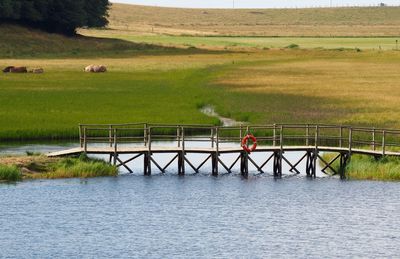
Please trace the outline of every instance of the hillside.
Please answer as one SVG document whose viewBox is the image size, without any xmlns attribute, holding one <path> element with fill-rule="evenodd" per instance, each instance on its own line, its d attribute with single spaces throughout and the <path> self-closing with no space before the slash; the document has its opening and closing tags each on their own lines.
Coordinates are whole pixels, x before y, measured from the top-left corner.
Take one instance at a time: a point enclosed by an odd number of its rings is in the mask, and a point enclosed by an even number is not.
<svg viewBox="0 0 400 259">
<path fill-rule="evenodd" d="M 31 57 L 91 57 L 89 56 L 103 57 L 125 55 L 129 54 L 142 53 L 147 51 L 151 53 L 177 51 L 174 49 L 147 44 L 142 44 L 116 39 L 89 37 L 78 35 L 74 37 L 68 37 L 58 34 L 52 34 L 38 30 L 10 24 L 0 24 L 0 35 L 2 35 L 0 42 L 0 58 Z"/>
<path fill-rule="evenodd" d="M 175 35 L 216 35 L 259 36 L 396 36 L 400 35 L 400 7 L 359 7 L 337 8 L 297 9 L 193 9 L 154 7 L 120 4 L 113 4 L 110 14 L 110 28 L 128 32 L 145 34 L 154 33 L 161 33 Z"/>
</svg>

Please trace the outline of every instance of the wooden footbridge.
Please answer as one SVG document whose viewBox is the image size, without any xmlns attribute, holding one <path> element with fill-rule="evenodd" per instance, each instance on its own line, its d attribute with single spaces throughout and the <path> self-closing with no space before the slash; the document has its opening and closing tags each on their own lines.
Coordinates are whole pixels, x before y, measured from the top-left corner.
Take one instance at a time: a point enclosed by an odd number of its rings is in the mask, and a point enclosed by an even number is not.
<svg viewBox="0 0 400 259">
<path fill-rule="evenodd" d="M 79 125 L 80 147 L 47 154 L 51 157 L 85 154 L 101 154 L 109 156 L 109 161 L 118 167 L 123 167 L 132 173 L 128 163 L 142 159 L 144 175 L 151 175 L 153 166 L 163 173 L 176 161 L 179 175 L 185 175 L 185 167 L 189 166 L 197 174 L 207 163 L 211 163 L 211 174 L 217 176 L 222 169 L 225 173 L 232 173 L 234 166 L 240 164 L 240 171 L 244 178 L 248 176 L 250 162 L 261 173 L 268 171 L 278 178 L 282 177 L 282 166 L 285 162 L 290 167 L 290 171 L 297 174 L 304 172 L 307 176 L 315 178 L 317 170 L 318 161 L 323 165 L 322 172 L 333 175 L 339 175 L 344 180 L 346 167 L 353 153 L 373 156 L 378 159 L 384 156 L 400 156 L 400 130 L 388 129 L 366 128 L 334 125 L 296 124 L 282 124 L 229 127 L 220 127 L 209 125 L 167 125 L 140 123 L 136 124 L 88 125 Z M 265 160 L 261 163 L 257 163 L 250 154 L 243 150 L 241 144 L 242 139 L 250 133 L 257 138 L 258 147 L 253 153 L 265 153 Z M 176 155 L 165 165 L 160 165 L 152 154 L 167 153 Z M 206 154 L 207 158 L 197 166 L 187 157 L 189 153 Z M 290 152 L 301 152 L 305 154 L 297 161 L 290 161 L 285 154 Z M 231 165 L 224 161 L 221 154 L 236 154 L 237 158 Z M 334 159 L 327 161 L 321 156 L 323 152 L 335 153 Z M 130 158 L 124 161 L 119 157 L 123 154 L 130 155 Z M 306 165 L 304 170 L 299 168 L 303 161 Z M 170 145 L 160 145 L 161 141 Z M 266 167 L 270 165 L 270 171 Z"/>
</svg>

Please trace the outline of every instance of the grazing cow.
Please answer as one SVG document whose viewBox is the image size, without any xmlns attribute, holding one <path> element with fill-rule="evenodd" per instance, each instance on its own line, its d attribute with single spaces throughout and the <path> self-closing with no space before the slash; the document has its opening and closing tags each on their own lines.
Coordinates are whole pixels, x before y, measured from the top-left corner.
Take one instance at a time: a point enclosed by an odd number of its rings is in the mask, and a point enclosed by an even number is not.
<svg viewBox="0 0 400 259">
<path fill-rule="evenodd" d="M 10 70 L 14 68 L 14 66 L 9 66 L 7 67 L 2 70 L 4 73 L 8 73 L 12 71 Z"/>
<path fill-rule="evenodd" d="M 87 66 L 84 70 L 86 72 L 99 73 L 103 73 L 107 71 L 107 70 L 106 66 L 102 65 L 91 65 Z"/>
<path fill-rule="evenodd" d="M 30 70 L 29 69 L 29 73 L 40 74 L 44 73 L 44 69 L 42 68 L 34 68 Z"/>
<path fill-rule="evenodd" d="M 6 67 L 3 71 L 5 73 L 26 73 L 28 72 L 27 67 L 20 67 L 8 66 L 10 67 Z"/>
</svg>

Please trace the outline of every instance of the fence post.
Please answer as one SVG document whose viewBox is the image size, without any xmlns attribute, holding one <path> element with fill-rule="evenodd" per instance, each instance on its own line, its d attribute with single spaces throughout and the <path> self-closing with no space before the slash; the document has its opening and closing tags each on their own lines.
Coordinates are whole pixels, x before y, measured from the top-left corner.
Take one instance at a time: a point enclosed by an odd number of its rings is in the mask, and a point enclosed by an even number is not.
<svg viewBox="0 0 400 259">
<path fill-rule="evenodd" d="M 309 146 L 309 124 L 307 124 L 306 127 L 306 146 Z"/>
<path fill-rule="evenodd" d="M 84 131 L 84 140 L 83 138 L 84 144 L 84 152 L 86 155 L 87 151 L 87 129 L 85 126 Z"/>
<path fill-rule="evenodd" d="M 240 124 L 240 133 L 239 142 L 241 142 L 243 137 L 243 133 L 242 124 Z"/>
<path fill-rule="evenodd" d="M 283 143 L 284 139 L 283 134 L 284 127 L 285 126 L 281 125 L 280 130 L 280 150 L 282 155 L 283 149 Z"/>
<path fill-rule="evenodd" d="M 117 130 L 115 127 L 114 132 L 114 160 L 113 162 L 115 166 L 117 162 L 118 153 L 117 146 Z"/>
<path fill-rule="evenodd" d="M 373 144 L 373 151 L 377 150 L 376 149 L 376 130 L 377 129 L 373 128 L 372 138 Z"/>
<path fill-rule="evenodd" d="M 153 128 L 149 127 L 147 131 L 148 133 L 147 132 L 148 146 L 148 152 L 151 153 L 151 140 L 152 142 L 151 137 L 151 129 Z"/>
<path fill-rule="evenodd" d="M 145 148 L 147 146 L 148 136 L 148 126 L 146 122 L 144 125 L 144 135 L 143 133 L 144 139 L 144 144 Z"/>
<path fill-rule="evenodd" d="M 113 140 L 112 133 L 113 135 L 112 130 L 112 125 L 109 125 L 109 144 L 111 148 L 113 145 Z"/>
<path fill-rule="evenodd" d="M 216 154 L 218 158 L 219 156 L 219 127 L 216 127 Z"/>
<path fill-rule="evenodd" d="M 82 126 L 83 125 L 79 124 L 79 135 L 80 147 L 83 148 L 82 132 Z"/>
<path fill-rule="evenodd" d="M 339 137 L 340 137 L 339 141 L 339 145 L 341 149 L 343 145 L 343 127 L 341 124 L 340 129 L 340 133 Z"/>
<path fill-rule="evenodd" d="M 316 130 L 315 133 L 315 147 L 316 151 L 318 149 L 319 139 L 319 126 L 317 125 L 315 129 Z"/>
<path fill-rule="evenodd" d="M 273 124 L 273 146 L 276 146 L 276 124 Z"/>
<path fill-rule="evenodd" d="M 383 130 L 382 143 L 382 153 L 384 157 L 386 154 L 386 132 L 387 131 Z"/>
<path fill-rule="evenodd" d="M 181 143 L 179 142 L 181 141 L 180 138 L 180 129 L 178 125 L 177 127 L 177 134 L 178 148 L 179 148 Z"/>
<path fill-rule="evenodd" d="M 211 148 L 214 148 L 214 141 L 215 143 L 214 134 L 214 129 L 215 128 L 211 127 Z"/>
<path fill-rule="evenodd" d="M 349 129 L 349 155 L 351 155 L 352 151 L 352 139 L 353 131 L 351 126 Z"/>
<path fill-rule="evenodd" d="M 182 140 L 182 152 L 186 151 L 185 150 L 185 134 L 184 127 L 181 127 L 181 133 L 180 133 Z"/>
</svg>

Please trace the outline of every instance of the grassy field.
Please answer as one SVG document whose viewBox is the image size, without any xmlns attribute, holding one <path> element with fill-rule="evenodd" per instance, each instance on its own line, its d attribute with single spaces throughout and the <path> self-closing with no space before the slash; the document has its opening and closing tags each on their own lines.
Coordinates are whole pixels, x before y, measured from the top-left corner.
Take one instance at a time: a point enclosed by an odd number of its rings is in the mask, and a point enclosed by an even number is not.
<svg viewBox="0 0 400 259">
<path fill-rule="evenodd" d="M 400 99 L 398 66 L 400 59 L 400 52 L 392 51 L 381 52 L 367 51 L 287 50 L 271 50 L 247 53 L 201 54 L 191 55 L 155 56 L 148 55 L 122 59 L 66 59 L 0 60 L 0 66 L 11 64 L 34 66 L 44 66 L 48 72 L 42 75 L 23 74 L 0 74 L 0 137 L 4 139 L 67 138 L 77 136 L 77 124 L 82 123 L 158 122 L 171 123 L 218 123 L 216 119 L 208 117 L 200 112 L 199 108 L 204 105 L 214 105 L 220 114 L 239 120 L 254 123 L 314 122 L 393 127 L 400 127 L 400 108 L 397 104 Z M 81 71 L 85 65 L 94 62 L 109 65 L 109 72 L 104 74 L 87 74 Z"/>
<path fill-rule="evenodd" d="M 187 35 L 262 36 L 400 36 L 400 7 L 338 8 L 312 9 L 199 9 L 163 8 L 117 4 L 113 4 L 110 14 L 110 29 L 131 31 L 135 34 L 154 34 Z"/>
<path fill-rule="evenodd" d="M 257 30 L 269 19 L 271 25 L 306 26 L 337 28 L 335 26 L 364 26 L 372 31 L 374 26 L 396 26 L 400 24 L 399 8 L 360 8 L 268 10 L 192 10 L 114 5 L 110 15 L 110 30 L 81 30 L 80 32 L 93 38 L 81 36 L 70 38 L 9 25 L 0 25 L 0 33 L 7 35 L 0 40 L 0 67 L 11 65 L 45 68 L 45 74 L 0 74 L 0 140 L 44 139 L 76 138 L 78 123 L 113 123 L 136 122 L 167 123 L 206 123 L 219 124 L 218 120 L 202 114 L 199 110 L 204 105 L 214 106 L 220 115 L 252 123 L 334 123 L 386 127 L 400 127 L 400 110 L 398 103 L 400 99 L 399 74 L 400 51 L 396 51 L 395 37 L 363 37 L 371 34 L 353 33 L 362 37 L 321 38 L 317 37 L 297 37 L 290 28 L 282 31 L 294 37 L 253 37 L 250 29 L 249 35 L 241 37 L 220 37 L 231 34 L 226 31 L 215 33 L 213 37 L 199 37 L 202 26 L 224 26 L 225 22 L 237 29 L 238 35 L 243 35 L 242 25 Z M 83 72 L 84 67 L 93 63 L 106 65 L 110 71 L 104 74 L 88 74 Z M 160 27 L 173 30 L 180 26 L 186 27 L 190 20 L 198 30 L 192 33 L 156 31 Z M 146 28 L 150 23 L 153 33 L 140 32 L 131 28 Z M 394 29 L 384 35 L 398 35 Z M 149 20 L 149 10 L 156 14 Z M 243 25 L 247 19 L 249 25 Z M 210 24 L 203 24 L 207 19 Z"/>
</svg>

